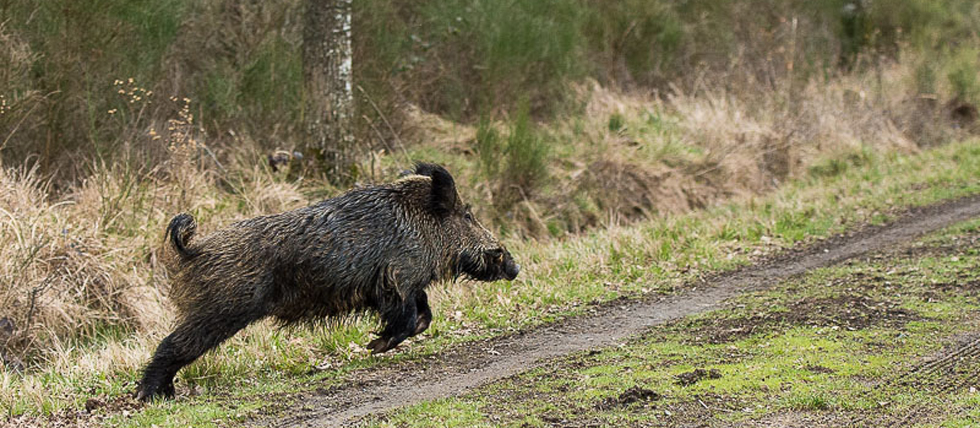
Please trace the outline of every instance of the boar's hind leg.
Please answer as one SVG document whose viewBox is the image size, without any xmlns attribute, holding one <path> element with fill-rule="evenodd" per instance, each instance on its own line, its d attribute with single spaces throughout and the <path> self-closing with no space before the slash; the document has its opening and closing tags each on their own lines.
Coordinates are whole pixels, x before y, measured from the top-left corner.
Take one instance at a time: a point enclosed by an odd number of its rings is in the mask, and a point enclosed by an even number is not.
<svg viewBox="0 0 980 428">
<path fill-rule="evenodd" d="M 427 294 L 423 291 L 419 291 L 416 297 L 417 318 L 416 327 L 412 335 L 413 336 L 420 334 L 428 328 L 431 323 L 432 317 L 432 313 L 427 300 Z"/>
<path fill-rule="evenodd" d="M 194 361 L 209 350 L 215 347 L 258 318 L 251 316 L 214 316 L 196 318 L 182 322 L 174 331 L 164 339 L 157 348 L 151 361 L 145 369 L 136 398 L 145 401 L 158 396 L 172 397 L 175 392 L 173 380 L 178 370 Z"/>
<path fill-rule="evenodd" d="M 381 332 L 379 338 L 371 341 L 368 345 L 368 349 L 371 349 L 373 353 L 383 353 L 395 347 L 416 331 L 416 325 L 418 317 L 417 298 L 413 294 L 402 300 L 395 302 L 391 302 L 387 305 L 383 306 L 381 317 L 384 328 Z"/>
</svg>

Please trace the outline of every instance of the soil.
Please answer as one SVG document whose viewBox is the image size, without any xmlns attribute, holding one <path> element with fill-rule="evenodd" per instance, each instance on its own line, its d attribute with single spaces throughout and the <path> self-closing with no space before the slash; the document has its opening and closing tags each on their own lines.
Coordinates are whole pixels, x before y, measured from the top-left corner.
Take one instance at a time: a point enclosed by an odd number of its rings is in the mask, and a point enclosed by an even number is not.
<svg viewBox="0 0 980 428">
<path fill-rule="evenodd" d="M 508 377 L 542 365 L 555 358 L 569 354 L 622 343 L 656 325 L 720 308 L 723 302 L 744 292 L 766 289 L 784 280 L 816 268 L 837 264 L 873 251 L 883 251 L 922 235 L 980 215 L 980 197 L 969 197 L 928 207 L 913 209 L 901 215 L 897 221 L 884 226 L 870 226 L 848 236 L 837 236 L 804 248 L 796 248 L 743 269 L 708 277 L 673 296 L 654 295 L 635 301 L 620 300 L 601 305 L 591 313 L 504 337 L 475 342 L 422 359 L 352 373 L 344 385 L 307 393 L 297 399 L 298 405 L 270 418 L 252 421 L 252 425 L 275 426 L 341 426 L 361 417 L 424 401 L 459 395 L 489 382 Z M 850 296 L 797 303 L 808 315 L 786 313 L 760 323 L 812 323 L 862 328 L 878 323 L 905 322 L 915 318 L 917 314 L 867 298 Z M 925 382 L 944 370 L 958 370 L 963 362 L 980 356 L 980 338 L 968 342 L 891 380 Z M 714 405 L 708 396 L 691 404 L 692 415 L 703 414 Z M 972 365 L 953 386 L 943 382 L 942 388 L 955 387 L 961 383 L 975 381 L 977 365 Z M 889 425 L 891 421 L 847 419 L 843 425 Z M 654 396 L 636 390 L 637 400 L 651 401 Z M 588 421 L 577 421 L 573 424 L 554 421 L 555 426 L 589 425 Z M 716 340 L 730 340 L 732 332 L 727 339 L 720 333 Z M 632 396 L 617 398 L 628 402 Z M 787 415 L 791 419 L 807 418 Z"/>
<path fill-rule="evenodd" d="M 67 427 L 77 428 L 103 426 L 108 419 L 115 415 L 121 414 L 126 415 L 137 412 L 145 405 L 135 399 L 131 395 L 127 394 L 110 398 L 103 397 L 87 399 L 84 405 L 84 409 L 70 410 L 63 410 L 46 419 L 41 419 L 24 415 L 12 418 L 5 421 L 0 421 L 0 427 L 34 428 L 34 427 L 57 428 Z"/>
<path fill-rule="evenodd" d="M 706 370 L 701 368 L 698 368 L 693 371 L 682 373 L 676 376 L 676 383 L 681 386 L 689 386 L 706 379 L 720 379 L 722 376 L 719 370 L 715 369 Z"/>
<path fill-rule="evenodd" d="M 652 390 L 640 387 L 632 387 L 627 390 L 617 397 L 611 398 L 600 402 L 597 408 L 601 410 L 605 410 L 618 407 L 625 407 L 637 404 L 644 404 L 662 399 L 662 395 Z"/>
</svg>

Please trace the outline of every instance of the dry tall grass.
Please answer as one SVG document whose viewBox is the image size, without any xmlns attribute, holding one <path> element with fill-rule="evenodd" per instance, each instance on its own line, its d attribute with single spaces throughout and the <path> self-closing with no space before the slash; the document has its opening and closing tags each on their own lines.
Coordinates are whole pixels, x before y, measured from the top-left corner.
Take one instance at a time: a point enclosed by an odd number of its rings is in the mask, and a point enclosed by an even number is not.
<svg viewBox="0 0 980 428">
<path fill-rule="evenodd" d="M 665 214 L 686 212 L 734 198 L 764 193 L 791 179 L 835 174 L 869 152 L 916 152 L 927 135 L 954 138 L 969 130 L 952 127 L 943 108 L 925 110 L 914 84 L 914 68 L 907 63 L 890 63 L 874 73 L 811 80 L 783 86 L 730 89 L 708 80 L 697 92 L 664 95 L 609 90 L 593 82 L 578 86 L 575 98 L 584 105 L 583 114 L 535 126 L 535 135 L 550 145 L 546 176 L 539 189 L 501 211 L 493 202 L 502 183 L 479 166 L 475 128 L 419 112 L 405 114 L 416 130 L 401 147 L 372 154 L 372 177 L 379 181 L 391 179 L 412 158 L 446 162 L 458 178 L 464 197 L 475 205 L 482 218 L 495 218 L 513 242 L 524 237 L 547 239 L 596 227 L 612 227 Z M 165 225 L 179 211 L 193 212 L 205 230 L 244 218 L 296 208 L 337 190 L 278 175 L 267 168 L 257 145 L 246 140 L 214 153 L 207 147 L 186 100 L 176 100 L 175 117 L 161 124 L 140 115 L 139 103 L 117 120 L 127 120 L 124 147 L 135 159 L 148 152 L 164 160 L 140 168 L 138 160 L 83 164 L 88 177 L 58 191 L 33 168 L 9 164 L 0 167 L 0 340 L 2 344 L 0 389 L 19 388 L 19 401 L 43 403 L 50 385 L 34 377 L 17 378 L 20 371 L 53 370 L 72 378 L 124 368 L 135 371 L 171 325 L 172 313 L 167 300 L 167 276 L 155 259 Z M 476 292 L 442 293 L 442 309 L 468 305 L 485 297 Z M 248 352 L 275 352 L 277 346 L 257 341 Z M 556 267 L 540 261 L 527 271 L 545 275 Z M 612 247 L 580 248 L 584 241 L 575 241 L 576 251 L 592 254 Z M 126 80 L 122 95 L 146 94 Z M 515 128 L 499 123 L 493 125 L 504 138 Z M 533 239 L 514 246 L 530 252 L 537 244 Z M 267 326 L 253 331 L 256 336 L 270 332 Z"/>
<path fill-rule="evenodd" d="M 682 213 L 734 197 L 763 194 L 788 180 L 835 173 L 850 163 L 860 163 L 869 152 L 913 153 L 924 147 L 971 135 L 971 129 L 955 125 L 950 107 L 926 105 L 915 87 L 915 68 L 913 59 L 905 63 L 885 63 L 877 71 L 768 86 L 749 86 L 724 90 L 723 75 L 707 82 L 696 92 L 686 93 L 676 88 L 671 95 L 615 91 L 592 82 L 578 86 L 576 98 L 585 105 L 583 113 L 539 128 L 555 153 L 549 167 L 550 180 L 519 204 L 503 213 L 493 213 L 526 236 L 539 237 L 578 232 L 590 227 L 619 224 L 661 213 Z M 474 149 L 474 130 L 447 126 L 423 117 L 418 123 L 431 129 L 439 145 L 463 152 Z M 943 90 L 929 99 L 952 99 L 951 90 Z M 469 170 L 480 169 L 465 159 L 457 169 Z M 509 129 L 498 125 L 499 132 L 506 134 Z M 488 181 L 501 179 L 484 175 Z M 487 200 L 496 196 L 487 191 Z"/>
<path fill-rule="evenodd" d="M 155 258 L 164 227 L 173 215 L 183 210 L 196 213 L 210 225 L 290 209 L 306 204 L 308 199 L 299 192 L 297 185 L 279 180 L 260 163 L 241 164 L 243 158 L 257 159 L 261 156 L 244 149 L 232 158 L 232 174 L 219 165 L 201 140 L 185 99 L 175 118 L 158 127 L 134 116 L 130 144 L 133 154 L 155 149 L 169 154 L 163 162 L 151 168 L 133 167 L 136 162 L 90 163 L 90 176 L 56 193 L 49 182 L 41 178 L 36 168 L 4 166 L 0 169 L 0 282 L 0 339 L 3 364 L 19 371 L 27 366 L 51 362 L 65 355 L 63 351 L 90 340 L 132 331 L 159 334 L 169 328 L 172 313 L 166 302 L 167 277 Z"/>
</svg>

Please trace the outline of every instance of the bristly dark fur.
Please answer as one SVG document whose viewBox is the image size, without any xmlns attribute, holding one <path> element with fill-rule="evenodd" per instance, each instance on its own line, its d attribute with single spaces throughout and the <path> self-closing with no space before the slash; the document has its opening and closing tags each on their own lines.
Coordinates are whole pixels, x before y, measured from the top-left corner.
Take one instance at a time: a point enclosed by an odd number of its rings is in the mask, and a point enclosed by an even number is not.
<svg viewBox="0 0 980 428">
<path fill-rule="evenodd" d="M 196 223 L 192 217 L 185 213 L 181 213 L 173 218 L 167 228 L 166 235 L 174 249 L 181 257 L 191 257 L 195 254 L 187 250 L 184 244 L 196 231 Z"/>
<path fill-rule="evenodd" d="M 242 221 L 206 236 L 195 237 L 196 224 L 189 214 L 180 214 L 171 221 L 166 233 L 169 251 L 166 263 L 172 279 L 171 298 L 178 310 L 177 328 L 161 342 L 145 371 L 137 396 L 142 399 L 174 394 L 173 378 L 178 371 L 252 322 L 270 316 L 287 325 L 322 320 L 337 320 L 369 310 L 379 314 L 383 327 L 379 337 L 367 345 L 373 352 L 386 352 L 408 337 L 424 331 L 432 320 L 425 289 L 432 282 L 464 275 L 483 281 L 516 278 L 520 268 L 492 234 L 480 224 L 460 201 L 452 176 L 442 166 L 419 163 L 412 174 L 390 184 L 352 190 L 340 196 L 301 209 Z"/>
</svg>

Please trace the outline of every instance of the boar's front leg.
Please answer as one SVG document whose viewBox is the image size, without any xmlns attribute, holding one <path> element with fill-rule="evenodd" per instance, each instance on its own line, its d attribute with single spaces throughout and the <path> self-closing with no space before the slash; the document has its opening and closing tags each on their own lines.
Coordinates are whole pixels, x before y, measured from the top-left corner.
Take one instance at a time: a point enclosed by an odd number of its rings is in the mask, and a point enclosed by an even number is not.
<svg viewBox="0 0 980 428">
<path fill-rule="evenodd" d="M 413 336 L 420 334 L 430 326 L 432 319 L 432 313 L 430 309 L 425 291 L 419 291 L 416 297 L 416 302 L 417 318 L 416 327 L 412 335 Z"/>
<path fill-rule="evenodd" d="M 403 300 L 391 301 L 382 307 L 381 314 L 381 319 L 384 326 L 379 338 L 372 340 L 367 347 L 375 354 L 385 352 L 395 347 L 415 332 L 418 318 L 417 295 L 409 295 Z"/>
</svg>

